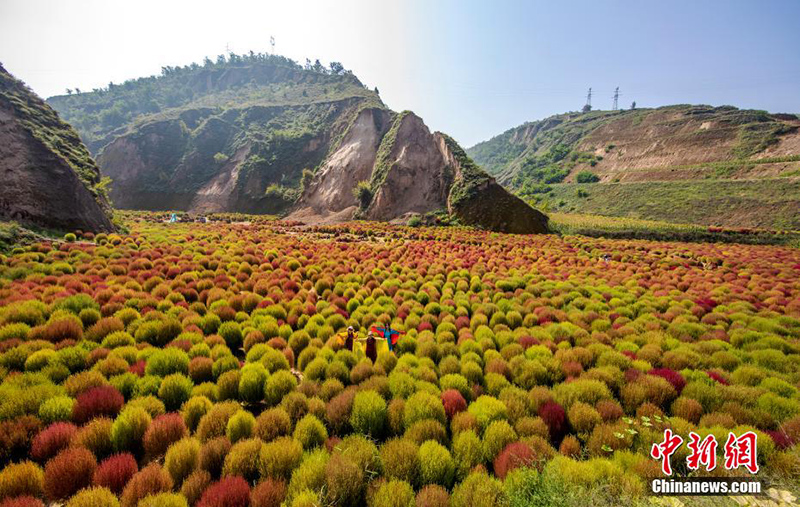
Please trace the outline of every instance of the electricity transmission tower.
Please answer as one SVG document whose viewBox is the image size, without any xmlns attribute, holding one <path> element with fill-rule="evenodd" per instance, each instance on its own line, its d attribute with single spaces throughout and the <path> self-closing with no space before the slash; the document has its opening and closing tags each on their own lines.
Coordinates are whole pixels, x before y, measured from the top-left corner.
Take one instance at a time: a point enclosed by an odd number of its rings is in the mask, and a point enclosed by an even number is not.
<svg viewBox="0 0 800 507">
<path fill-rule="evenodd" d="M 270 39 L 271 51 L 274 56 L 275 53 L 275 40 L 274 36 L 270 36 Z"/>
<path fill-rule="evenodd" d="M 592 105 L 591 107 L 592 88 L 590 87 L 588 91 L 586 103 L 584 107 L 583 108 L 583 112 L 586 112 L 591 111 Z"/>
<path fill-rule="evenodd" d="M 612 110 L 616 111 L 617 110 L 618 110 L 619 87 L 616 87 L 613 97 L 613 105 Z"/>
</svg>

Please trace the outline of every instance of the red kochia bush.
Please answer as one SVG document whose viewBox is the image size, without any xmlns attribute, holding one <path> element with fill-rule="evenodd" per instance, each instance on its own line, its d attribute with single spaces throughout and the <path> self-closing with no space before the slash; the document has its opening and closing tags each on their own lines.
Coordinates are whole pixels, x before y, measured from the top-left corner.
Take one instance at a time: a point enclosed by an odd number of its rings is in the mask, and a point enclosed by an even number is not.
<svg viewBox="0 0 800 507">
<path fill-rule="evenodd" d="M 533 464 L 536 457 L 535 453 L 530 446 L 522 442 L 514 442 L 507 445 L 498 455 L 494 461 L 494 473 L 501 479 L 505 479 L 506 475 L 512 470 L 519 467 L 527 467 Z"/>
<path fill-rule="evenodd" d="M 252 490 L 250 500 L 250 507 L 280 507 L 286 496 L 286 483 L 280 479 L 268 478 L 261 482 Z"/>
<path fill-rule="evenodd" d="M 138 466 L 135 457 L 128 453 L 114 455 L 101 462 L 94 474 L 93 481 L 94 485 L 108 488 L 117 495 L 121 494 L 124 488 L 132 477 L 138 472 Z"/>
<path fill-rule="evenodd" d="M 551 440 L 554 445 L 558 446 L 561 440 L 567 431 L 566 416 L 564 408 L 554 401 L 545 401 L 540 407 L 538 413 L 548 427 Z"/>
<path fill-rule="evenodd" d="M 4 421 L 0 422 L 0 461 L 10 461 L 25 458 L 28 453 L 32 441 L 41 428 L 41 422 L 37 417 L 31 416 L 22 416 L 12 420 Z"/>
<path fill-rule="evenodd" d="M 206 489 L 196 507 L 247 507 L 250 499 L 250 489 L 248 483 L 241 477 L 236 476 L 223 479 L 213 484 Z"/>
<path fill-rule="evenodd" d="M 45 507 L 42 501 L 36 498 L 29 496 L 20 496 L 22 497 L 10 498 L 0 502 L 0 507 Z"/>
<path fill-rule="evenodd" d="M 31 457 L 35 460 L 43 463 L 47 461 L 69 445 L 70 441 L 78 430 L 74 424 L 63 422 L 57 422 L 44 429 L 34 438 L 31 448 Z"/>
<path fill-rule="evenodd" d="M 44 488 L 47 498 L 54 502 L 71 496 L 81 489 L 90 485 L 97 465 L 95 457 L 90 451 L 84 448 L 77 447 L 66 449 L 57 455 L 47 463 L 44 473 Z"/>
<path fill-rule="evenodd" d="M 182 415 L 175 413 L 169 413 L 157 417 L 152 422 L 147 429 L 143 438 L 144 448 L 147 456 L 151 459 L 161 455 L 165 454 L 169 446 L 187 435 L 187 430 Z"/>
<path fill-rule="evenodd" d="M 466 410 L 467 406 L 466 401 L 459 391 L 455 389 L 449 389 L 441 393 L 441 398 L 448 420 L 452 418 L 455 414 Z"/>
<path fill-rule="evenodd" d="M 670 383 L 675 389 L 679 396 L 686 383 L 686 381 L 681 374 L 673 370 L 666 368 L 659 368 L 657 369 L 651 369 L 648 374 L 662 377 Z"/>
<path fill-rule="evenodd" d="M 107 417 L 114 418 L 119 412 L 125 402 L 123 395 L 117 389 L 112 386 L 107 385 L 89 389 L 78 396 L 74 405 L 72 417 L 75 422 L 83 424 L 97 417 Z"/>
<path fill-rule="evenodd" d="M 718 373 L 713 371 L 706 371 L 707 375 L 712 379 L 721 384 L 725 385 L 729 385 L 729 383 L 725 377 Z"/>
</svg>

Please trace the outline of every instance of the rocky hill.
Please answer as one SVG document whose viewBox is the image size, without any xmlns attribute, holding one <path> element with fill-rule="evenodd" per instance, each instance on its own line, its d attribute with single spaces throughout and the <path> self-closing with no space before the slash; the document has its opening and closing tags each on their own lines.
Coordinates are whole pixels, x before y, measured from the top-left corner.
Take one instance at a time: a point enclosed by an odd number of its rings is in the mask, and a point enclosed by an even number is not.
<svg viewBox="0 0 800 507">
<path fill-rule="evenodd" d="M 111 196 L 116 206 L 127 209 L 184 210 L 200 213 L 227 211 L 280 214 L 308 222 L 340 221 L 355 218 L 393 220 L 430 212 L 446 212 L 462 222 L 494 230 L 525 233 L 546 231 L 546 217 L 509 193 L 470 161 L 458 145 L 441 134 L 430 132 L 421 119 L 411 113 L 394 113 L 383 104 L 377 92 L 366 89 L 353 74 L 334 64 L 330 70 L 315 65 L 303 67 L 281 57 L 258 55 L 239 57 L 233 56 L 226 61 L 166 70 L 161 77 L 136 80 L 97 91 L 51 98 L 49 102 L 77 125 L 79 131 L 96 153 L 102 173 L 113 178 Z M 359 207 L 354 191 L 359 184 L 368 185 L 369 204 L 362 200 Z"/>
<path fill-rule="evenodd" d="M 799 116 L 725 107 L 679 105 L 650 109 L 563 114 L 521 125 L 467 150 L 468 154 L 489 172 L 528 201 L 555 210 L 716 225 L 799 229 L 800 225 L 800 122 Z"/>
<path fill-rule="evenodd" d="M 59 118 L 58 114 L 20 81 L 16 79 L 0 65 L 0 172 L 2 176 L 0 186 L 0 219 L 52 229 L 94 231 L 108 231 L 113 229 L 109 207 L 106 199 L 97 165 L 75 131 Z"/>
</svg>

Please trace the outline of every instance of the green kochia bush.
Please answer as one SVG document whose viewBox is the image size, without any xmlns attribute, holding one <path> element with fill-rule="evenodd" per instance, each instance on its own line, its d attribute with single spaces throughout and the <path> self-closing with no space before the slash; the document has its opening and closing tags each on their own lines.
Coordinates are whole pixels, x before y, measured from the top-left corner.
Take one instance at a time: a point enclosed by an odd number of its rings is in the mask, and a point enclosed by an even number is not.
<svg viewBox="0 0 800 507">
<path fill-rule="evenodd" d="M 416 422 L 426 419 L 433 419 L 443 424 L 447 422 L 445 410 L 440 398 L 429 393 L 423 392 L 418 392 L 411 396 L 406 402 L 404 410 L 404 424 L 406 428 L 410 428 Z"/>
<path fill-rule="evenodd" d="M 167 409 L 171 411 L 177 410 L 190 398 L 193 386 L 192 380 L 182 374 L 171 374 L 164 378 L 159 389 L 158 394 L 159 398 L 163 401 Z"/>
<path fill-rule="evenodd" d="M 418 452 L 420 447 L 414 442 L 405 438 L 396 438 L 386 442 L 380 449 L 380 454 L 385 476 L 390 479 L 396 479 L 404 481 L 414 486 L 419 484 L 420 477 Z"/>
<path fill-rule="evenodd" d="M 467 411 L 475 417 L 481 430 L 485 430 L 489 425 L 493 421 L 507 418 L 507 407 L 500 401 L 492 397 L 483 395 L 469 405 Z"/>
<path fill-rule="evenodd" d="M 240 410 L 229 419 L 226 429 L 226 434 L 229 440 L 233 443 L 245 438 L 248 438 L 252 435 L 255 424 L 255 417 L 248 411 L 244 410 Z"/>
<path fill-rule="evenodd" d="M 140 448 L 143 437 L 151 421 L 151 416 L 143 408 L 133 407 L 129 407 L 123 409 L 114 422 L 111 431 L 111 440 L 115 449 L 119 452 L 135 452 Z"/>
<path fill-rule="evenodd" d="M 294 432 L 293 437 L 302 444 L 303 448 L 307 450 L 322 445 L 328 437 L 327 431 L 324 425 L 318 418 L 310 414 L 308 414 L 297 423 Z"/>
<path fill-rule="evenodd" d="M 387 417 L 387 406 L 385 401 L 376 391 L 366 390 L 356 394 L 353 404 L 350 417 L 350 424 L 355 432 L 364 434 L 375 438 L 379 438 L 384 434 Z"/>
<path fill-rule="evenodd" d="M 455 475 L 455 465 L 449 451 L 445 447 L 438 443 L 433 441 L 427 441 L 421 445 L 418 452 L 418 456 L 420 464 L 420 474 L 421 484 L 438 484 L 446 488 L 450 488 L 453 483 Z"/>
</svg>

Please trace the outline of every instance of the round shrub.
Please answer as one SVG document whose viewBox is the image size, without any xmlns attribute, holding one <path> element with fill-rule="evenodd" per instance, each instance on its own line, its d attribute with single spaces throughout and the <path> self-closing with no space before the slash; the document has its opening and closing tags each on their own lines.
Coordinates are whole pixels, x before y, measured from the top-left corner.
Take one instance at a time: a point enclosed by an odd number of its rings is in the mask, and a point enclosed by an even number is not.
<svg viewBox="0 0 800 507">
<path fill-rule="evenodd" d="M 280 407 L 276 407 L 262 412 L 256 419 L 254 429 L 254 435 L 267 443 L 281 436 L 285 436 L 289 435 L 292 429 L 292 422 L 288 413 Z"/>
<path fill-rule="evenodd" d="M 0 501 L 10 498 L 24 496 L 41 497 L 43 493 L 44 489 L 45 474 L 39 466 L 29 461 L 24 461 L 20 463 L 12 463 L 7 465 L 0 472 Z"/>
<path fill-rule="evenodd" d="M 248 507 L 250 498 L 250 488 L 248 483 L 242 477 L 227 477 L 217 482 L 212 484 L 206 489 L 196 507 Z"/>
<path fill-rule="evenodd" d="M 485 430 L 493 421 L 507 418 L 507 407 L 500 401 L 490 396 L 482 395 L 469 405 L 467 411 L 474 416 L 481 430 Z"/>
<path fill-rule="evenodd" d="M 197 439 L 193 438 L 183 438 L 170 446 L 166 452 L 164 463 L 164 468 L 170 476 L 174 484 L 179 485 L 196 469 L 198 464 L 201 445 Z"/>
<path fill-rule="evenodd" d="M 555 444 L 559 444 L 564 435 L 567 433 L 567 427 L 566 414 L 563 407 L 554 401 L 545 401 L 539 408 L 538 414 L 547 426 L 549 431 L 551 441 Z"/>
<path fill-rule="evenodd" d="M 35 460 L 41 463 L 44 463 L 70 445 L 71 441 L 77 433 L 78 430 L 76 426 L 70 423 L 55 423 L 43 430 L 33 439 L 30 452 L 30 456 Z"/>
<path fill-rule="evenodd" d="M 256 438 L 242 440 L 233 445 L 225 458 L 222 471 L 222 475 L 226 477 L 233 476 L 240 476 L 252 482 L 259 478 L 259 457 L 264 443 L 260 440 Z"/>
<path fill-rule="evenodd" d="M 146 374 L 164 377 L 175 373 L 185 374 L 189 374 L 189 356 L 183 351 L 174 347 L 170 347 L 162 349 L 158 349 L 148 357 L 145 370 Z"/>
<path fill-rule="evenodd" d="M 165 406 L 168 411 L 175 411 L 180 409 L 181 405 L 189 399 L 194 385 L 191 379 L 182 374 L 176 374 L 167 375 L 161 383 L 158 392 L 158 397 L 164 402 Z"/>
<path fill-rule="evenodd" d="M 217 333 L 225 340 L 226 344 L 231 350 L 235 350 L 241 348 L 243 343 L 243 335 L 241 327 L 237 322 L 229 321 L 221 324 L 217 331 Z"/>
<path fill-rule="evenodd" d="M 419 446 L 414 442 L 408 439 L 402 438 L 396 438 L 386 442 L 380 449 L 380 455 L 383 466 L 385 476 L 389 479 L 395 479 L 407 482 L 412 485 L 417 485 L 419 482 L 419 465 L 418 456 Z"/>
<path fill-rule="evenodd" d="M 347 456 L 336 452 L 328 461 L 325 472 L 325 485 L 327 493 L 327 497 L 332 504 L 344 506 L 356 506 L 365 504 L 364 497 L 366 490 L 365 472 L 356 461 Z"/>
<path fill-rule="evenodd" d="M 458 413 L 467 409 L 467 403 L 462 393 L 454 389 L 450 389 L 442 392 L 441 399 L 448 420 Z"/>
<path fill-rule="evenodd" d="M 144 499 L 140 500 L 137 507 L 189 507 L 187 500 L 184 496 L 176 493 L 169 493 L 166 492 L 153 495 L 147 495 Z"/>
<path fill-rule="evenodd" d="M 286 484 L 284 481 L 270 478 L 268 478 L 257 484 L 251 491 L 250 504 L 251 507 L 280 507 L 286 496 Z"/>
<path fill-rule="evenodd" d="M 266 369 L 259 363 L 247 364 L 242 370 L 241 375 L 239 379 L 238 394 L 240 400 L 250 403 L 255 403 L 264 399 L 264 394 L 265 384 L 268 374 Z"/>
<path fill-rule="evenodd" d="M 206 470 L 196 470 L 186 478 L 181 487 L 180 492 L 186 499 L 188 504 L 191 506 L 195 505 L 202 495 L 203 492 L 212 481 L 211 475 Z"/>
<path fill-rule="evenodd" d="M 442 424 L 446 423 L 447 419 L 444 407 L 441 400 L 436 396 L 432 394 L 424 392 L 417 392 L 409 398 L 406 402 L 404 410 L 404 424 L 407 429 L 417 422 L 426 419 L 432 419 L 438 421 Z"/>
<path fill-rule="evenodd" d="M 188 432 L 183 419 L 180 414 L 174 413 L 170 413 L 156 417 L 147 428 L 143 438 L 143 443 L 146 457 L 151 460 L 166 453 L 171 444 L 182 439 Z"/>
<path fill-rule="evenodd" d="M 84 448 L 70 448 L 61 452 L 47 463 L 44 473 L 44 490 L 47 497 L 52 501 L 62 500 L 71 496 L 81 489 L 90 486 L 97 464 L 95 457 L 91 452 Z"/>
<path fill-rule="evenodd" d="M 74 446 L 83 447 L 91 451 L 96 457 L 101 458 L 108 456 L 113 452 L 114 446 L 112 440 L 112 436 L 113 420 L 106 418 L 100 418 L 93 420 L 78 430 L 71 443 Z"/>
<path fill-rule="evenodd" d="M 602 418 L 597 410 L 593 407 L 582 402 L 575 402 L 570 408 L 568 412 L 568 418 L 570 425 L 576 433 L 582 433 L 589 434 L 596 425 L 602 422 Z"/>
<path fill-rule="evenodd" d="M 142 408 L 136 407 L 128 407 L 122 411 L 113 423 L 111 430 L 111 441 L 115 450 L 119 452 L 129 451 L 134 452 L 140 448 L 142 439 L 151 422 L 151 415 Z"/>
<path fill-rule="evenodd" d="M 138 466 L 135 458 L 130 453 L 124 453 L 111 456 L 100 463 L 95 472 L 93 478 L 93 485 L 99 487 L 106 488 L 115 494 L 119 496 L 129 481 L 138 471 Z"/>
<path fill-rule="evenodd" d="M 392 479 L 381 484 L 373 496 L 371 505 L 375 507 L 407 507 L 415 505 L 415 495 L 412 486 L 407 482 L 400 480 Z"/>
<path fill-rule="evenodd" d="M 66 507 L 119 507 L 120 503 L 114 493 L 105 487 L 91 487 L 80 491 L 75 495 L 66 503 Z"/>
<path fill-rule="evenodd" d="M 279 370 L 271 375 L 267 380 L 264 388 L 265 400 L 269 405 L 276 405 L 280 403 L 286 395 L 294 390 L 297 386 L 297 381 L 294 375 L 290 372 L 286 370 Z"/>
<path fill-rule="evenodd" d="M 431 419 L 425 419 L 416 423 L 406 430 L 404 437 L 409 439 L 419 444 L 427 440 L 434 440 L 444 445 L 448 444 L 447 428 L 438 421 Z"/>
<path fill-rule="evenodd" d="M 288 498 L 293 498 L 303 491 L 307 490 L 316 491 L 320 491 L 324 488 L 325 482 L 325 468 L 330 457 L 326 449 L 319 449 L 306 453 L 298 468 L 294 470 L 288 486 L 287 493 Z"/>
<path fill-rule="evenodd" d="M 482 445 L 484 454 L 484 460 L 491 463 L 497 455 L 509 444 L 517 440 L 517 435 L 509 423 L 504 420 L 498 420 L 491 423 L 484 432 Z"/>
<path fill-rule="evenodd" d="M 328 437 L 328 434 L 324 424 L 314 415 L 308 414 L 299 421 L 296 426 L 293 434 L 293 438 L 300 442 L 305 450 L 322 445 Z"/>
<path fill-rule="evenodd" d="M 290 477 L 293 470 L 298 466 L 302 456 L 303 451 L 303 447 L 300 442 L 290 437 L 280 437 L 275 440 L 264 445 L 261 450 L 259 458 L 259 470 L 262 477 L 270 477 L 287 481 Z"/>
<path fill-rule="evenodd" d="M 446 489 L 441 486 L 435 484 L 431 484 L 424 487 L 417 493 L 416 500 L 416 505 L 419 507 L 449 507 L 450 503 L 450 497 Z"/>
<path fill-rule="evenodd" d="M 74 421 L 80 424 L 83 424 L 97 417 L 116 417 L 125 402 L 123 395 L 115 388 L 111 386 L 101 386 L 88 389 L 79 395 L 74 404 L 72 416 Z"/>
<path fill-rule="evenodd" d="M 197 427 L 201 418 L 210 410 L 213 404 L 206 396 L 192 396 L 187 402 L 182 405 L 181 412 L 185 424 L 190 431 L 194 431 Z"/>
<path fill-rule="evenodd" d="M 244 410 L 240 410 L 229 419 L 226 429 L 226 435 L 233 444 L 242 439 L 248 438 L 252 435 L 255 424 L 255 417 L 249 412 Z"/>
<path fill-rule="evenodd" d="M 227 437 L 218 437 L 204 443 L 201 448 L 198 459 L 198 464 L 199 468 L 208 472 L 212 478 L 217 478 L 221 476 L 225 460 L 231 448 L 231 444 Z"/>
<path fill-rule="evenodd" d="M 431 484 L 438 484 L 446 488 L 451 488 L 455 475 L 455 465 L 449 451 L 445 447 L 438 443 L 433 441 L 426 441 L 419 448 L 418 455 L 420 466 L 420 483 L 424 485 Z"/>
<path fill-rule="evenodd" d="M 40 406 L 38 414 L 39 419 L 46 424 L 63 421 L 69 421 L 72 416 L 75 400 L 67 396 L 58 396 L 44 401 Z"/>
<path fill-rule="evenodd" d="M 456 465 L 456 477 L 459 481 L 464 479 L 473 468 L 484 463 L 484 455 L 483 444 L 475 432 L 471 430 L 467 430 L 461 432 L 454 436 L 452 446 L 453 458 Z"/>
<path fill-rule="evenodd" d="M 502 483 L 495 478 L 489 476 L 485 471 L 479 471 L 469 475 L 465 480 L 454 489 L 451 499 L 450 505 L 453 507 L 491 507 L 505 504 L 505 496 Z"/>
<path fill-rule="evenodd" d="M 231 401 L 225 402 L 214 404 L 210 410 L 200 419 L 196 432 L 197 437 L 202 441 L 206 441 L 220 436 L 224 436 L 227 428 L 228 420 L 237 412 L 242 408 L 238 403 Z"/>
<path fill-rule="evenodd" d="M 385 401 L 377 392 L 370 390 L 358 392 L 354 399 L 350 417 L 350 424 L 355 432 L 371 436 L 373 438 L 380 438 L 384 433 L 386 425 L 387 415 L 387 406 Z"/>
<path fill-rule="evenodd" d="M 121 507 L 137 507 L 138 502 L 149 495 L 154 495 L 163 492 L 170 492 L 173 486 L 173 484 L 169 474 L 165 471 L 156 463 L 151 463 L 133 476 L 124 489 L 120 499 Z"/>
</svg>

